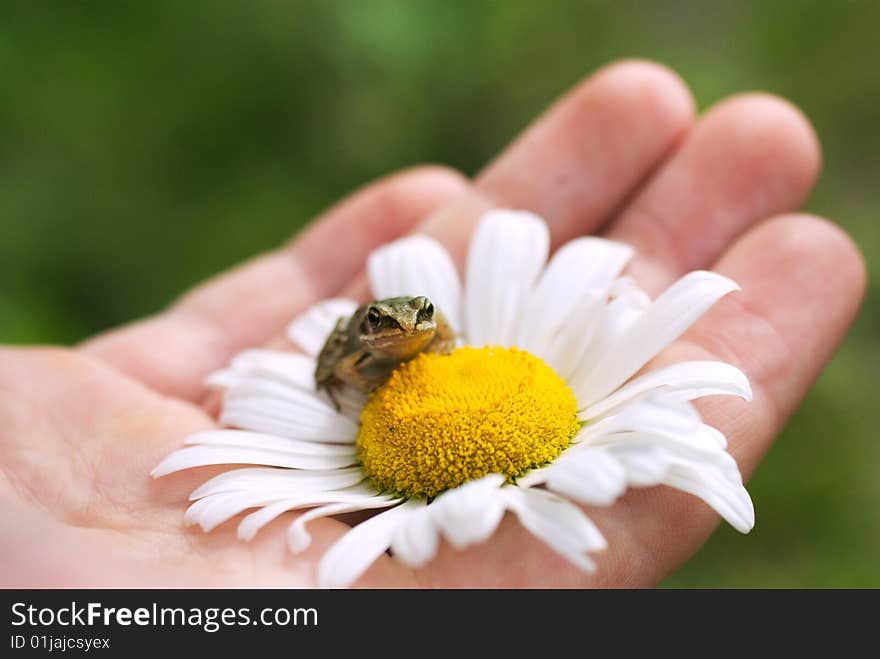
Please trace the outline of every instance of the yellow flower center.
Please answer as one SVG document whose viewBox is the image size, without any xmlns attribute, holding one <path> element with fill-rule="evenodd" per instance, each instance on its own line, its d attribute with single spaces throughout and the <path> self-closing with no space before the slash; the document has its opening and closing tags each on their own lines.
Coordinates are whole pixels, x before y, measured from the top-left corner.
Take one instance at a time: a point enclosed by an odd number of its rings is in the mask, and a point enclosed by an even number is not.
<svg viewBox="0 0 880 659">
<path fill-rule="evenodd" d="M 564 381 L 545 362 L 523 350 L 492 347 L 479 348 L 463 347 L 449 355 L 423 354 L 399 366 L 383 386 L 374 392 L 362 411 L 356 448 L 365 473 L 377 488 L 411 497 L 433 497 L 447 489 L 491 473 L 503 473 L 511 481 L 531 469 L 553 460 L 568 444 L 579 428 L 575 397 Z"/>
</svg>

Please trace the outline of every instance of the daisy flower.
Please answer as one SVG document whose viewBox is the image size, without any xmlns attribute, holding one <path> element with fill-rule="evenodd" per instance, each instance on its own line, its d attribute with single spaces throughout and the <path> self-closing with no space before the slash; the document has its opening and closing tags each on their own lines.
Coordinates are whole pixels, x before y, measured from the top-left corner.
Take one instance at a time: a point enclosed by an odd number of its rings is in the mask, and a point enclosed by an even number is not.
<svg viewBox="0 0 880 659">
<path fill-rule="evenodd" d="M 732 365 L 713 361 L 682 362 L 640 373 L 646 363 L 678 337 L 721 297 L 739 288 L 732 280 L 704 270 L 687 274 L 653 301 L 621 272 L 633 254 L 629 246 L 589 236 L 565 244 L 549 259 L 549 232 L 543 220 L 526 212 L 492 211 L 480 221 L 471 242 L 463 285 L 450 256 L 435 240 L 415 235 L 384 246 L 371 254 L 366 267 L 374 299 L 426 295 L 456 331 L 457 346 L 449 355 L 423 353 L 398 367 L 385 384 L 368 396 L 346 387 L 336 394 L 340 409 L 315 387 L 316 357 L 339 318 L 352 314 L 358 304 L 341 298 L 322 301 L 293 322 L 287 334 L 303 353 L 249 350 L 235 357 L 228 368 L 209 377 L 209 384 L 226 389 L 219 429 L 195 434 L 156 467 L 153 477 L 204 465 L 259 465 L 230 469 L 193 491 L 185 520 L 208 531 L 251 508 L 238 525 L 238 537 L 249 541 L 262 527 L 287 511 L 307 509 L 291 522 L 287 536 L 290 551 L 300 552 L 309 545 L 308 523 L 316 518 L 371 509 L 382 511 L 355 526 L 322 556 L 316 575 L 320 586 L 349 586 L 386 550 L 408 566 L 422 566 L 435 556 L 441 536 L 458 549 L 487 540 L 508 510 L 533 534 L 585 572 L 596 569 L 590 554 L 606 548 L 606 539 L 578 504 L 608 507 L 630 487 L 670 486 L 699 497 L 742 533 L 754 526 L 754 508 L 721 432 L 703 423 L 690 400 L 711 394 L 752 398 L 747 377 Z"/>
</svg>

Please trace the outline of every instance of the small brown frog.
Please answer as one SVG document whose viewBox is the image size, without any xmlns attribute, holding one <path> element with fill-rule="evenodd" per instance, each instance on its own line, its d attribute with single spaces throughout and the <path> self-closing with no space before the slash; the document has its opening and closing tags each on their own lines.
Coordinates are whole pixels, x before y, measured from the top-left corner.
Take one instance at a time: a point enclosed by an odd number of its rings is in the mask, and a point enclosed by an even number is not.
<svg viewBox="0 0 880 659">
<path fill-rule="evenodd" d="M 346 383 L 367 394 L 383 384 L 397 366 L 423 352 L 447 353 L 453 349 L 454 335 L 446 320 L 425 296 L 397 297 L 374 301 L 360 306 L 351 317 L 341 317 L 326 342 L 318 357 L 315 378 L 318 389 L 325 388 L 338 408 L 338 404 L 333 394 L 333 389 Z"/>
</svg>

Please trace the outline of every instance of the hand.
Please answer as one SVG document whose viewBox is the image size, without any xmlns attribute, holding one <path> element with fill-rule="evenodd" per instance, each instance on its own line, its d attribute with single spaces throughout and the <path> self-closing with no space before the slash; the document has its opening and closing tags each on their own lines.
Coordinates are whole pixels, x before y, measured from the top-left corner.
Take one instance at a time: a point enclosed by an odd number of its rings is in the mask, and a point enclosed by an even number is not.
<svg viewBox="0 0 880 659">
<path fill-rule="evenodd" d="M 840 229 L 822 219 L 793 212 L 809 193 L 819 170 L 819 147 L 807 122 L 796 109 L 778 98 L 752 94 L 727 99 L 696 120 L 689 92 L 674 74 L 653 63 L 621 62 L 602 69 L 554 105 L 472 182 L 446 169 L 423 166 L 374 183 L 331 209 L 291 244 L 255 259 L 195 289 L 162 314 L 96 338 L 73 350 L 0 348 L 0 555 L 0 583 L 7 585 L 311 585 L 317 558 L 348 527 L 338 520 L 319 520 L 312 525 L 314 543 L 303 556 L 288 553 L 282 533 L 290 516 L 269 526 L 250 544 L 235 539 L 233 523 L 209 534 L 181 527 L 186 497 L 216 469 L 191 470 L 153 482 L 148 472 L 189 433 L 215 426 L 201 380 L 242 348 L 268 343 L 276 345 L 288 320 L 317 300 L 355 289 L 367 252 L 411 230 L 431 234 L 460 254 L 476 217 L 491 206 L 531 209 L 549 221 L 555 246 L 579 234 L 596 233 L 633 244 L 639 252 L 629 270 L 649 292 L 656 293 L 686 271 L 709 267 L 738 281 L 744 292 L 724 299 L 659 360 L 718 358 L 747 372 L 756 396 L 749 405 L 716 396 L 699 405 L 705 420 L 723 431 L 744 474 L 749 474 L 832 354 L 856 313 L 866 281 L 859 252 Z M 610 542 L 594 576 L 580 573 L 508 518 L 487 543 L 459 553 L 446 546 L 427 568 L 415 573 L 384 557 L 359 582 L 367 586 L 581 586 L 646 586 L 655 584 L 701 547 L 719 519 L 698 499 L 664 488 L 631 491 L 612 508 L 589 511 Z"/>
</svg>

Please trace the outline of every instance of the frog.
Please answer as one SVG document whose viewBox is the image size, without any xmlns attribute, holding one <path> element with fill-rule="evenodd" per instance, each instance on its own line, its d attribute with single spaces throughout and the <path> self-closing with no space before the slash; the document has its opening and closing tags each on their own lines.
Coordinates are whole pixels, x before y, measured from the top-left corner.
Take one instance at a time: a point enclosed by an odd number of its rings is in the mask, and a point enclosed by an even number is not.
<svg viewBox="0 0 880 659">
<path fill-rule="evenodd" d="M 349 385 L 364 393 L 370 393 L 385 383 L 398 366 L 424 352 L 447 354 L 454 348 L 455 336 L 447 320 L 426 296 L 402 296 L 370 301 L 359 306 L 351 316 L 340 317 L 318 356 L 315 377 L 317 390 L 326 390 L 337 410 L 341 408 L 334 394 L 335 390 L 344 385 Z"/>
</svg>

